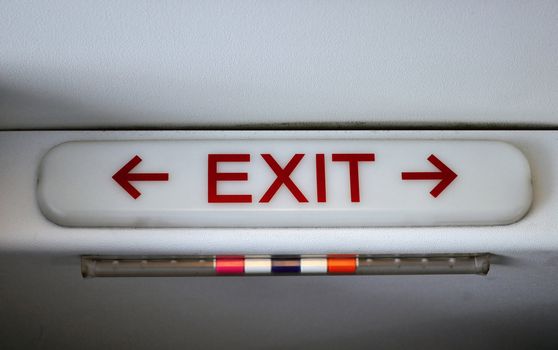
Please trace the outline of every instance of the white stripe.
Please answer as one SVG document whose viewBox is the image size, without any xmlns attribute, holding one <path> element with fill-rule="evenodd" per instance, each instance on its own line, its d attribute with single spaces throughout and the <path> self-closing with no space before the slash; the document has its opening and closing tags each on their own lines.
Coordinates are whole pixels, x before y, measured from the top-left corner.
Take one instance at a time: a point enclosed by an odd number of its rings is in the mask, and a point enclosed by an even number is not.
<svg viewBox="0 0 558 350">
<path fill-rule="evenodd" d="M 245 257 L 245 274 L 266 274 L 271 273 L 271 258 L 257 258 Z"/>
<path fill-rule="evenodd" d="M 301 273 L 305 274 L 306 273 L 314 273 L 323 274 L 327 273 L 327 258 L 302 258 L 301 261 Z"/>
</svg>

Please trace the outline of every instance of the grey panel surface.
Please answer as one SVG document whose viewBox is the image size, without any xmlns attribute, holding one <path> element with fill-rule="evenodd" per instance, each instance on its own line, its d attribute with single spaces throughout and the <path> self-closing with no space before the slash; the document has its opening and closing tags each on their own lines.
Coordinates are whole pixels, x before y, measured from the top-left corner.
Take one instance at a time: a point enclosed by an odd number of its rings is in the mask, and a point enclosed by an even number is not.
<svg viewBox="0 0 558 350">
<path fill-rule="evenodd" d="M 54 225 L 41 216 L 36 204 L 34 191 L 39 160 L 53 146 L 66 140 L 178 138 L 207 132 L 10 132 L 0 133 L 0 185 L 0 348 L 88 349 L 101 348 L 165 349 L 182 348 L 303 348 L 307 349 L 418 348 L 438 349 L 555 348 L 558 344 L 555 325 L 558 321 L 558 243 L 557 226 L 558 198 L 555 185 L 558 180 L 558 134 L 552 131 L 347 132 L 352 137 L 494 139 L 510 142 L 520 148 L 529 159 L 533 173 L 535 196 L 530 213 L 519 223 L 507 226 L 446 228 L 259 230 L 234 229 L 122 230 L 65 228 Z M 402 253 L 464 252 L 489 251 L 498 255 L 488 276 L 416 276 L 330 277 L 99 279 L 83 280 L 80 275 L 79 254 L 311 253 L 342 252 Z M 222 137 L 235 137 L 236 132 L 215 132 Z M 253 132 L 253 137 L 274 134 Z"/>
<path fill-rule="evenodd" d="M 556 278 L 558 255 L 554 252 L 546 254 L 534 253 L 516 257 L 503 265 L 494 265 L 488 277 L 472 276 L 286 277 L 240 278 L 162 278 L 100 279 L 82 280 L 79 274 L 78 258 L 67 256 L 3 256 L 0 260 L 0 347 L 9 349 L 304 349 L 556 349 L 558 342 L 556 327 L 558 320 L 558 283 Z"/>
<path fill-rule="evenodd" d="M 506 125 L 558 125 L 558 1 L 461 1 L 457 0 L 403 1 L 191 1 L 106 1 L 84 2 L 57 0 L 53 1 L 2 1 L 0 5 L 0 128 L 174 128 L 289 123 L 293 125 L 306 122 L 349 125 L 447 127 L 457 124 Z"/>
</svg>

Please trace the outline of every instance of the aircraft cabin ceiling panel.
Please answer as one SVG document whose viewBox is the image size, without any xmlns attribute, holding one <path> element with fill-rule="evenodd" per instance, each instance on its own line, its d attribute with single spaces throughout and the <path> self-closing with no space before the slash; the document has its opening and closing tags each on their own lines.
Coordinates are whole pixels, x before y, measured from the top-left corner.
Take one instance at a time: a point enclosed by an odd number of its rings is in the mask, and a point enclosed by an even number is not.
<svg viewBox="0 0 558 350">
<path fill-rule="evenodd" d="M 101 1 L 76 3 L 72 1 L 14 2 L 0 3 L 0 129 L 131 128 L 255 127 L 276 124 L 292 127 L 305 123 L 319 123 L 324 126 L 385 127 L 451 127 L 472 125 L 492 127 L 553 127 L 558 123 L 558 1 L 490 1 L 352 2 L 338 1 L 316 2 L 204 2 Z"/>
</svg>

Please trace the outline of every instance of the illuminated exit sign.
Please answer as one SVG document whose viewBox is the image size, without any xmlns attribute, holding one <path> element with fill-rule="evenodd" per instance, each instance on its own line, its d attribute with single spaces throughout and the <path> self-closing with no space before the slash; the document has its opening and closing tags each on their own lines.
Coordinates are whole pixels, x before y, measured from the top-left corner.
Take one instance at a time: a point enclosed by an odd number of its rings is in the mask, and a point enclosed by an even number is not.
<svg viewBox="0 0 558 350">
<path fill-rule="evenodd" d="M 43 158 L 37 191 L 40 208 L 51 221 L 64 226 L 145 227 L 358 227 L 391 226 L 483 225 L 506 224 L 519 220 L 529 210 L 532 194 L 530 169 L 526 159 L 517 148 L 502 142 L 474 141 L 304 139 L 203 139 L 160 141 L 69 142 L 55 147 Z"/>
</svg>

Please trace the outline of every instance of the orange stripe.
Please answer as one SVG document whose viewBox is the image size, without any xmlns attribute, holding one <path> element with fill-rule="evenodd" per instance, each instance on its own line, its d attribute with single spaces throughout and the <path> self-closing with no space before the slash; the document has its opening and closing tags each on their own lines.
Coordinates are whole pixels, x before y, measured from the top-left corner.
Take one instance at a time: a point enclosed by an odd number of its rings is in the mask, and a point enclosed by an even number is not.
<svg viewBox="0 0 558 350">
<path fill-rule="evenodd" d="M 343 255 L 329 255 L 327 259 L 328 267 L 328 273 L 335 274 L 350 274 L 355 273 L 356 269 L 356 255 Z"/>
</svg>

